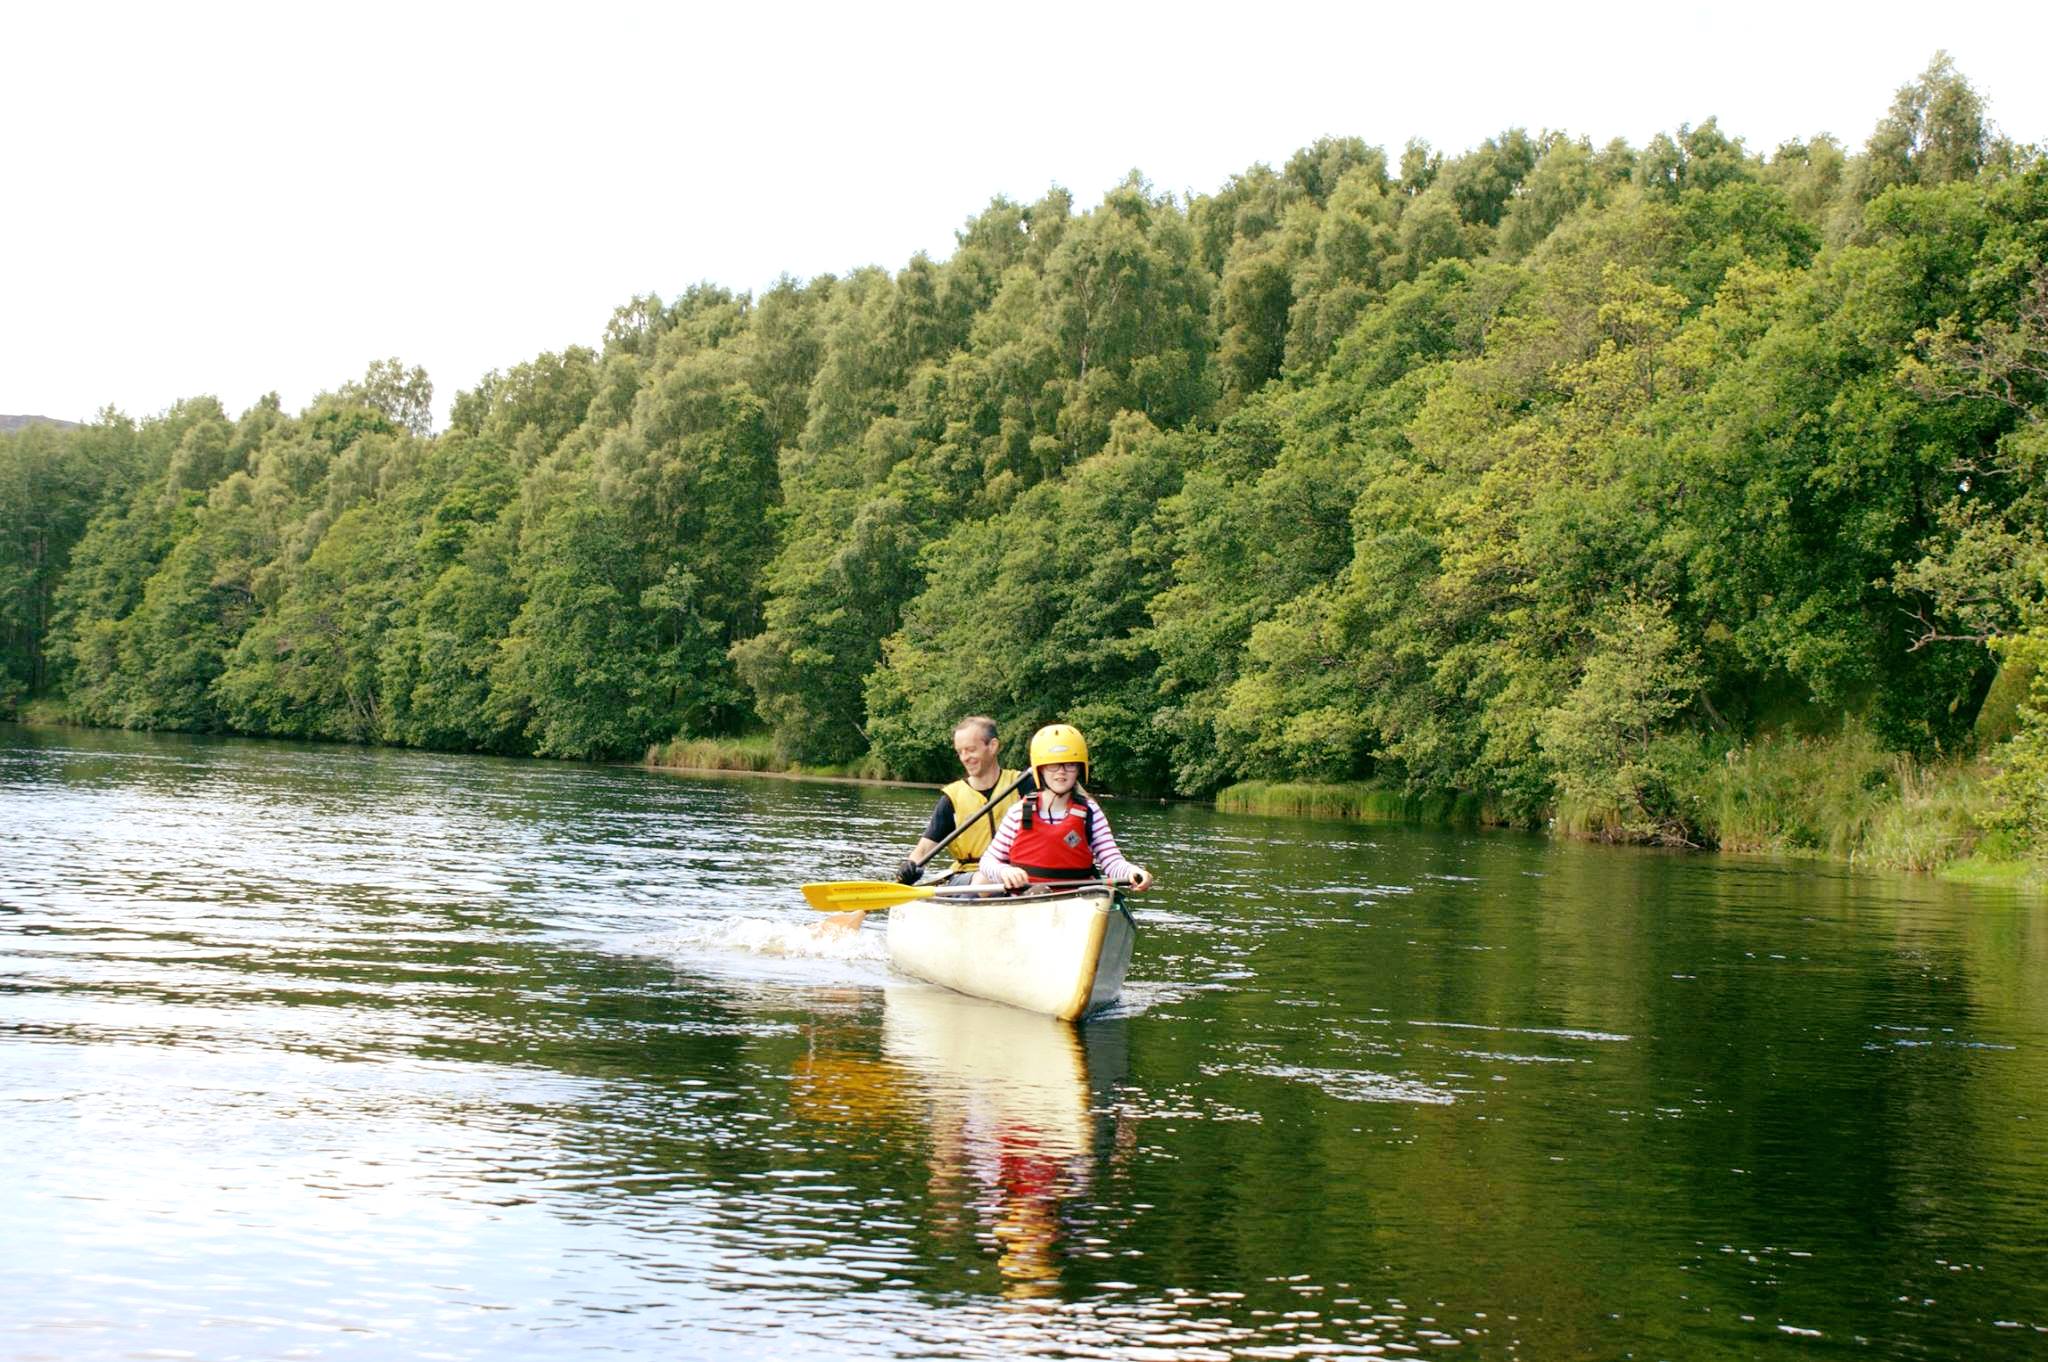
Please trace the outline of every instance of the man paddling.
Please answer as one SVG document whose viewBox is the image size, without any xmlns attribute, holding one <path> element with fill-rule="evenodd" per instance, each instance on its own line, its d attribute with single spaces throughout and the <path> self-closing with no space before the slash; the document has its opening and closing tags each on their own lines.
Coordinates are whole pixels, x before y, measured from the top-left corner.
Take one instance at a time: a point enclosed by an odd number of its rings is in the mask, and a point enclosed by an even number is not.
<svg viewBox="0 0 2048 1362">
<path fill-rule="evenodd" d="M 934 853 L 949 842 L 953 863 L 943 883 L 964 883 L 971 878 L 1004 813 L 1036 788 L 1031 775 L 1001 767 L 997 724 L 988 716 L 974 715 L 960 720 L 952 733 L 953 747 L 966 775 L 944 786 L 924 832 L 909 857 L 902 862 L 895 877 L 899 884 L 916 884 Z"/>
<path fill-rule="evenodd" d="M 966 776 L 944 786 L 925 830 L 910 855 L 899 866 L 894 879 L 900 884 L 913 885 L 921 878 L 926 864 L 941 848 L 950 847 L 954 863 L 940 883 L 963 884 L 971 880 L 999 820 L 1023 796 L 1037 789 L 1031 774 L 1003 768 L 999 759 L 1000 742 L 996 723 L 988 716 L 974 715 L 961 720 L 954 728 L 953 744 Z M 866 918 L 865 911 L 840 912 L 820 924 L 823 931 L 841 933 L 857 930 Z"/>
</svg>

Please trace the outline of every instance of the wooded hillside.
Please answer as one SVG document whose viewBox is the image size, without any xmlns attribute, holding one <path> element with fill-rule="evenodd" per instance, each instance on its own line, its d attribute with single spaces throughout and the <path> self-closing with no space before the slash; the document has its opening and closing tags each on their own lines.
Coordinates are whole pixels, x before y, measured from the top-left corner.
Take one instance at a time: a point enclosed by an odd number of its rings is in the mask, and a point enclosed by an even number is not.
<svg viewBox="0 0 2048 1362">
<path fill-rule="evenodd" d="M 1979 97 L 1943 57 L 1905 88 L 1860 149 L 1819 138 L 1758 153 L 1707 121 L 1634 147 L 1512 128 L 1459 155 L 1330 138 L 1185 201 L 1132 177 L 1096 204 L 994 201 L 962 227 L 950 258 L 779 283 L 755 298 L 708 285 L 620 307 L 599 346 L 542 355 L 463 391 L 436 435 L 426 374 L 389 360 L 293 414 L 272 398 L 236 415 L 203 396 L 139 422 L 113 413 L 76 431 L 36 425 L 0 439 L 0 713 L 43 694 L 83 722 L 581 757 L 634 757 L 659 740 L 767 728 L 790 758 L 942 776 L 954 717 L 986 710 L 1020 733 L 1058 717 L 1084 728 L 1109 788 L 1204 795 L 1238 779 L 1369 779 L 1407 791 L 1473 791 L 1517 819 L 1576 801 L 1637 836 L 1685 835 L 1685 775 L 1761 733 L 1863 727 L 1897 753 L 1965 750 L 2000 662 L 2022 683 L 2048 652 L 2044 399 L 2048 397 L 2048 166 L 1986 128 Z M 2039 689 L 2008 725 L 2009 815 L 2039 830 L 2047 763 Z"/>
</svg>

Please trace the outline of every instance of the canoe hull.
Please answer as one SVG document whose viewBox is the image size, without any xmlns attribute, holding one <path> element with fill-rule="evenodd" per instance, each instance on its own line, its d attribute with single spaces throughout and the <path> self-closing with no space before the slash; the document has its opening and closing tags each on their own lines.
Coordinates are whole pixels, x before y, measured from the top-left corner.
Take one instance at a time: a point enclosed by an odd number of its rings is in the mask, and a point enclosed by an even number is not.
<svg viewBox="0 0 2048 1362">
<path fill-rule="evenodd" d="M 1135 940 L 1131 922 L 1111 888 L 1095 888 L 1079 891 L 993 900 L 932 898 L 899 905 L 890 910 L 887 934 L 891 963 L 903 973 L 965 993 L 1066 1020 L 1076 1020 L 1113 1003 L 1120 993 Z"/>
</svg>

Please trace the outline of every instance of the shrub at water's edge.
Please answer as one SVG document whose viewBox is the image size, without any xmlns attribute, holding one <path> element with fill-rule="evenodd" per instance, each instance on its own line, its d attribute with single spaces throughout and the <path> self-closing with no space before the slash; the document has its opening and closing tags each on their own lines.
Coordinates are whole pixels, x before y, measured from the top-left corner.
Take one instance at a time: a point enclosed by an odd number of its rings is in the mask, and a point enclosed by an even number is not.
<svg viewBox="0 0 2048 1362">
<path fill-rule="evenodd" d="M 771 736 L 764 733 L 731 738 L 676 738 L 666 743 L 650 746 L 645 756 L 644 765 L 699 770 L 726 770 L 752 772 L 774 772 L 791 770 L 791 766 L 777 757 Z"/>
<path fill-rule="evenodd" d="M 1984 816 L 1992 802 L 1984 784 L 1987 769 L 1980 761 L 1945 758 L 1922 762 L 1887 751 L 1867 729 L 1856 726 L 1826 737 L 1774 736 L 1724 749 L 1719 761 L 1704 765 L 1694 786 L 1698 827 L 1703 844 L 1730 851 L 1826 855 L 1873 866 L 1920 871 L 1936 870 L 1969 856 L 1985 837 Z"/>
<path fill-rule="evenodd" d="M 642 762 L 648 767 L 694 771 L 724 771 L 842 777 L 862 779 L 886 779 L 890 773 L 873 757 L 832 766 L 795 762 L 779 752 L 772 734 L 757 733 L 725 738 L 679 738 L 649 747 Z"/>
<path fill-rule="evenodd" d="M 1555 835 L 1579 839 L 1669 845 L 1747 854 L 1825 857 L 1876 868 L 1926 872 L 1983 883 L 2048 885 L 2048 867 L 2029 853 L 2030 839 L 2004 826 L 2012 821 L 2000 784 L 2010 771 L 1985 758 L 1914 760 L 1889 751 L 1865 726 L 1853 725 L 1830 735 L 1776 734 L 1737 744 L 1702 736 L 1668 739 L 1649 752 L 1643 767 L 1658 797 L 1626 808 L 1562 795 L 1541 821 Z M 1226 811 L 1368 821 L 1407 821 L 1471 826 L 1509 823 L 1479 795 L 1413 795 L 1365 784 L 1249 781 L 1223 789 L 1215 804 Z"/>
<path fill-rule="evenodd" d="M 1232 785 L 1217 793 L 1214 804 L 1221 811 L 1269 815 L 1343 819 L 1359 821 L 1433 823 L 1464 827 L 1501 826 L 1509 822 L 1487 800 L 1476 794 L 1408 794 L 1365 783 L 1276 782 L 1253 780 Z"/>
</svg>

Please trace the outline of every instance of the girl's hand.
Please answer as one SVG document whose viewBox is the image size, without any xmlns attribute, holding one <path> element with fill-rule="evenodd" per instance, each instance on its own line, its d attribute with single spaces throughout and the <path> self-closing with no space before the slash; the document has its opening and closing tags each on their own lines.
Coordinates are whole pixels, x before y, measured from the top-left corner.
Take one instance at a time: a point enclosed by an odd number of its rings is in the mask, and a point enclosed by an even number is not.
<svg viewBox="0 0 2048 1362">
<path fill-rule="evenodd" d="M 1152 876 L 1144 867 L 1133 867 L 1129 880 L 1131 889 L 1135 892 L 1144 892 L 1152 882 Z"/>
<path fill-rule="evenodd" d="M 1015 865 L 1003 865 L 998 869 L 998 874 L 1005 888 L 1013 893 L 1022 889 L 1029 884 L 1029 874 Z"/>
</svg>

